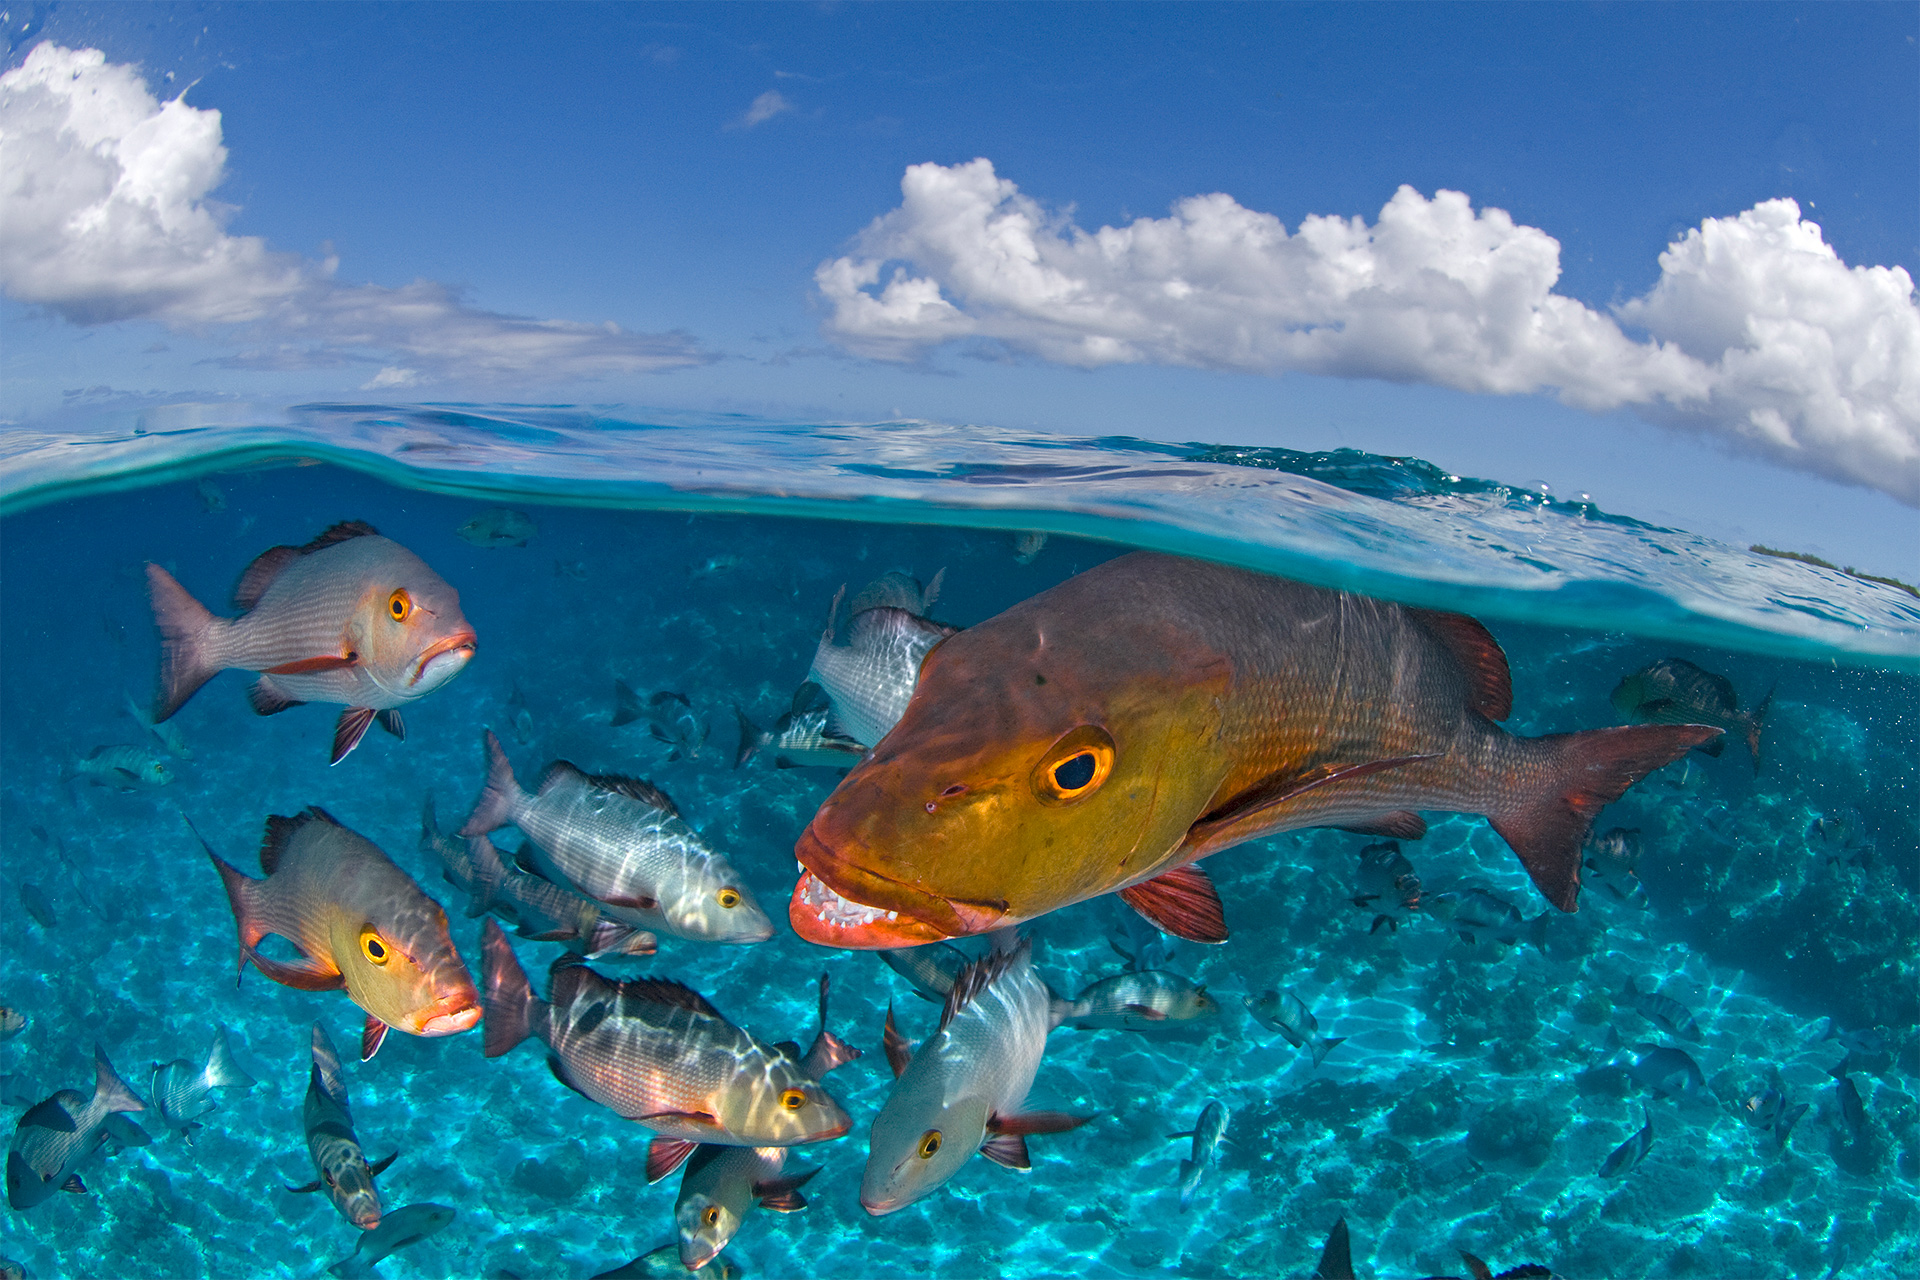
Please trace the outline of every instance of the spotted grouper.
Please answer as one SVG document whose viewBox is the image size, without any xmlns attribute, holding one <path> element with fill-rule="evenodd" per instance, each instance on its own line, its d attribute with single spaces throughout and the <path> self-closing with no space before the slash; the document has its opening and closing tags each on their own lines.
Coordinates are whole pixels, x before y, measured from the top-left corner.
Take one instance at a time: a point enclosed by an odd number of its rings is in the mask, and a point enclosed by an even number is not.
<svg viewBox="0 0 1920 1280">
<path fill-rule="evenodd" d="M 1494 638 L 1474 619 L 1335 592 L 1252 571 L 1152 553 L 1134 553 L 1100 565 L 944 641 L 926 655 L 904 715 L 822 805 L 795 848 L 804 871 L 789 910 L 796 932 L 826 946 L 893 948 L 999 929 L 1113 891 L 1168 933 L 1214 943 L 1227 936 L 1220 900 L 1195 861 L 1244 842 L 1299 828 L 1334 827 L 1410 840 L 1425 833 L 1421 810 L 1486 814 L 1551 902 L 1569 912 L 1576 906 L 1582 843 L 1595 813 L 1640 778 L 1722 731 L 1709 725 L 1640 725 L 1524 739 L 1500 728 L 1513 703 L 1507 660 Z"/>
</svg>

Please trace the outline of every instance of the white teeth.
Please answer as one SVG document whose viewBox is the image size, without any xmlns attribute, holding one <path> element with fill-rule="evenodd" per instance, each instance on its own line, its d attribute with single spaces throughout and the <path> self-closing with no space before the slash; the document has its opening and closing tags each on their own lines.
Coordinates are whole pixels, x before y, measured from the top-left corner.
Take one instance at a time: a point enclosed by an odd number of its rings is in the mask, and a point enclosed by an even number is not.
<svg viewBox="0 0 1920 1280">
<path fill-rule="evenodd" d="M 833 890 L 817 876 L 808 875 L 803 878 L 802 902 L 814 909 L 824 923 L 842 927 L 856 927 L 872 923 L 882 918 L 893 920 L 897 914 L 850 901 Z"/>
</svg>

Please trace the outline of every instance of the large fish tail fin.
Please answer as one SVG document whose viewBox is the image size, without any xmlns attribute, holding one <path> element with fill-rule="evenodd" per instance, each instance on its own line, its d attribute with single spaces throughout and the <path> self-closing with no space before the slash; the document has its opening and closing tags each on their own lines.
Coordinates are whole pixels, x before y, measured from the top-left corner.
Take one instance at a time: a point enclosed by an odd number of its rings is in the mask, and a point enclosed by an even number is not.
<svg viewBox="0 0 1920 1280">
<path fill-rule="evenodd" d="M 483 926 L 482 958 L 484 1027 L 484 1055 L 489 1058 L 501 1056 L 529 1037 L 532 1011 L 537 1003 L 525 973 L 499 925 L 489 918 Z"/>
<path fill-rule="evenodd" d="M 203 684 L 224 669 L 225 663 L 213 655 L 211 641 L 224 623 L 189 594 L 166 570 L 150 562 L 146 567 L 151 605 L 162 640 L 158 687 L 151 719 L 155 724 L 169 719 Z"/>
<path fill-rule="evenodd" d="M 1745 741 L 1749 748 L 1754 770 L 1757 775 L 1761 765 L 1760 744 L 1766 718 L 1770 709 L 1775 691 L 1771 690 L 1745 719 Z"/>
<path fill-rule="evenodd" d="M 1692 748 L 1718 736 L 1723 731 L 1710 725 L 1648 725 L 1601 729 L 1527 740 L 1531 752 L 1541 753 L 1527 775 L 1544 781 L 1488 816 L 1495 829 L 1517 853 L 1538 890 L 1561 911 L 1576 910 L 1583 844 L 1595 815 L 1646 774 L 1677 759 Z"/>
<path fill-rule="evenodd" d="M 270 931 L 260 918 L 262 910 L 255 891 L 265 882 L 255 880 L 217 855 L 209 848 L 206 853 L 221 877 L 238 930 L 241 949 L 240 967 L 243 971 L 253 946 Z"/>
<path fill-rule="evenodd" d="M 487 729 L 484 739 L 488 760 L 488 775 L 482 792 L 470 816 L 457 834 L 466 837 L 484 834 L 510 823 L 523 794 L 514 775 L 511 765 L 496 735 Z"/>
<path fill-rule="evenodd" d="M 468 839 L 468 849 L 472 864 L 472 879 L 469 904 L 466 911 L 468 918 L 475 918 L 486 915 L 498 902 L 501 888 L 507 877 L 507 868 L 497 848 L 487 836 L 483 834 Z"/>
<path fill-rule="evenodd" d="M 240 1069 L 233 1059 L 225 1027 L 218 1027 L 216 1031 L 202 1075 L 203 1083 L 209 1088 L 248 1088 L 256 1083 L 255 1079 Z"/>
<path fill-rule="evenodd" d="M 147 1106 L 132 1090 L 114 1069 L 102 1048 L 96 1044 L 95 1051 L 96 1083 L 95 1100 L 105 1107 L 107 1112 L 120 1112 L 143 1111 Z"/>
<path fill-rule="evenodd" d="M 733 762 L 733 768 L 738 769 L 748 762 L 759 750 L 766 740 L 766 736 L 762 732 L 747 716 L 743 710 L 736 705 L 734 709 L 738 725 L 739 739 Z"/>
</svg>

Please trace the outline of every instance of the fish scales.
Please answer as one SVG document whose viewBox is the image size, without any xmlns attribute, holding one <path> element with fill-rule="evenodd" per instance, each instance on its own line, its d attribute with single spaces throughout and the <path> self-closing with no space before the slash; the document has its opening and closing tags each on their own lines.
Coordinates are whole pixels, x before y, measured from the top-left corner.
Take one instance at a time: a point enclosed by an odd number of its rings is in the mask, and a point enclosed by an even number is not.
<svg viewBox="0 0 1920 1280">
<path fill-rule="evenodd" d="M 145 1110 L 144 1104 L 116 1073 L 103 1051 L 96 1045 L 94 1055 L 96 1082 L 90 1097 L 68 1089 L 62 1089 L 20 1117 L 7 1157 L 6 1179 L 9 1205 L 16 1210 L 29 1209 L 54 1195 L 107 1140 L 107 1119 L 115 1113 Z"/>
<path fill-rule="evenodd" d="M 834 711 L 830 723 L 864 746 L 876 744 L 899 719 L 910 699 L 925 655 L 952 631 L 897 607 L 878 607 L 855 614 L 850 625 L 849 644 L 842 647 L 822 638 L 807 678 L 829 691 Z"/>
</svg>

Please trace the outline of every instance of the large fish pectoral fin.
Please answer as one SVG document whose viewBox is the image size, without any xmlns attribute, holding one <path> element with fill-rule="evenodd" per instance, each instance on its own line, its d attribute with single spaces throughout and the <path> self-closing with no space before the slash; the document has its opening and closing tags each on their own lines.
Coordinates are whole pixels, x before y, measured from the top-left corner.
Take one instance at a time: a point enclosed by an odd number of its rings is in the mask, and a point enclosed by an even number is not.
<svg viewBox="0 0 1920 1280">
<path fill-rule="evenodd" d="M 646 1157 L 645 1168 L 647 1181 L 650 1185 L 659 1181 L 681 1167 L 701 1144 L 693 1141 L 662 1136 L 653 1139 L 649 1144 Z"/>
<path fill-rule="evenodd" d="M 265 669 L 264 675 L 308 675 L 348 669 L 359 663 L 358 653 L 350 653 L 337 655 L 322 655 L 284 663 Z"/>
<path fill-rule="evenodd" d="M 344 977 L 335 969 L 309 957 L 296 961 L 279 961 L 263 955 L 252 945 L 242 945 L 243 962 L 250 961 L 268 978 L 283 985 L 306 991 L 327 991 L 345 989 Z"/>
<path fill-rule="evenodd" d="M 1338 829 L 1356 834 L 1400 840 L 1414 840 L 1423 838 L 1427 831 L 1427 824 L 1418 814 L 1405 810 L 1396 810 L 1377 815 L 1365 821 L 1342 824 Z"/>
<path fill-rule="evenodd" d="M 1264 779 L 1194 825 L 1187 834 L 1185 847 L 1195 859 L 1285 828 L 1288 815 L 1282 807 L 1303 794 L 1337 782 L 1348 782 L 1377 773 L 1436 758 L 1436 752 L 1345 764 L 1326 763 L 1301 773 L 1277 774 Z"/>
<path fill-rule="evenodd" d="M 980 1147 L 980 1153 L 994 1162 L 1008 1168 L 1023 1170 L 1031 1168 L 1030 1156 L 1023 1135 L 1007 1133 L 990 1135 Z"/>
<path fill-rule="evenodd" d="M 891 1003 L 888 1008 L 883 1037 L 885 1054 L 893 1075 L 897 1079 L 904 1073 L 914 1054 L 914 1047 L 899 1030 L 894 1019 Z"/>
<path fill-rule="evenodd" d="M 357 747 L 375 718 L 375 709 L 368 707 L 350 707 L 343 711 L 337 723 L 329 764 L 337 764 Z"/>
<path fill-rule="evenodd" d="M 1205 872 L 1196 866 L 1187 863 L 1150 880 L 1119 890 L 1119 897 L 1163 932 L 1192 941 L 1211 944 L 1223 943 L 1228 936 L 1223 908 L 1217 892 Z"/>
<path fill-rule="evenodd" d="M 363 1030 L 361 1053 L 361 1062 L 370 1061 L 378 1052 L 389 1030 L 388 1024 L 369 1013 L 366 1018 Z"/>
</svg>

